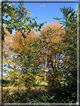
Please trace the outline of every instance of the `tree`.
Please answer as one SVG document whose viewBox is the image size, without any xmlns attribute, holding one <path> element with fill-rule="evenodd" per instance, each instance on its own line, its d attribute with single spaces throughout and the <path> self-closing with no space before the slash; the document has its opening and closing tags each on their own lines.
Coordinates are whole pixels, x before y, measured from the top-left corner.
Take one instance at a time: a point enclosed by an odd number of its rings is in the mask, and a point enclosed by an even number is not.
<svg viewBox="0 0 80 106">
<path fill-rule="evenodd" d="M 53 24 L 53 22 L 52 22 L 46 26 L 45 25 L 41 31 L 39 42 L 40 46 L 39 44 L 39 48 L 37 52 L 39 53 L 38 60 L 38 64 L 43 64 L 45 67 L 46 58 L 47 60 L 47 64 L 46 69 L 47 67 L 49 71 L 47 73 L 47 80 L 49 81 L 49 85 L 52 86 L 53 86 L 54 82 L 56 85 L 60 79 L 60 74 L 62 78 L 62 75 L 63 77 L 62 70 L 59 69 L 60 65 L 59 56 L 62 52 L 61 48 L 61 44 L 63 39 L 64 31 L 64 29 L 59 22 L 57 24 Z"/>
<path fill-rule="evenodd" d="M 65 8 L 67 7 L 62 7 L 64 8 L 60 8 L 61 12 L 63 13 L 63 17 L 61 18 L 56 17 L 52 19 L 61 20 L 59 21 L 65 29 L 67 32 L 68 28 L 68 27 L 72 28 L 76 29 L 75 28 L 77 24 L 77 23 L 76 19 L 77 15 L 73 8 L 69 7 Z"/>
<path fill-rule="evenodd" d="M 63 14 L 63 19 L 62 17 L 63 21 L 59 21 L 63 24 L 61 25 L 64 25 L 65 29 L 65 33 L 63 37 L 64 37 L 63 43 L 64 45 L 63 44 L 62 49 L 64 52 L 63 52 L 65 56 L 64 61 L 64 65 L 63 69 L 64 71 L 65 77 L 69 83 L 73 83 L 74 82 L 76 86 L 77 82 L 77 18 L 76 20 L 77 14 L 75 10 L 70 7 L 66 8 L 65 6 L 64 8 L 60 8 L 60 9 Z"/>
<path fill-rule="evenodd" d="M 68 72 L 67 76 L 68 81 L 69 80 L 72 79 L 72 83 L 74 81 L 76 84 L 77 82 L 76 83 L 77 79 L 77 22 L 76 15 L 77 15 L 75 11 L 74 10 L 70 8 L 70 9 L 71 10 L 67 11 L 71 13 L 70 18 L 67 18 L 69 19 L 65 22 L 70 22 L 70 24 L 68 24 L 68 31 L 66 31 L 67 37 L 64 41 L 66 44 L 66 45 L 65 49 L 68 50 L 67 54 L 66 52 L 67 56 L 71 57 L 68 59 L 71 59 L 67 61 L 67 66 L 69 66 L 65 69 L 67 69 L 67 74 Z M 70 73 L 70 76 L 68 76 L 69 75 Z M 67 46 L 67 49 L 66 48 Z"/>
<path fill-rule="evenodd" d="M 3 14 L 2 12 L 3 19 L 2 17 L 3 28 L 2 35 L 3 33 L 2 39 L 4 39 L 4 28 L 6 28 L 11 34 L 13 29 L 18 30 L 26 29 L 28 31 L 28 35 L 32 29 L 37 30 L 35 31 L 39 30 L 40 32 L 41 26 L 43 26 L 44 23 L 37 24 L 37 22 L 35 21 L 37 17 L 33 18 L 32 18 L 29 16 L 33 13 L 31 12 L 29 12 L 27 8 L 23 6 L 23 3 L 19 2 L 19 4 L 16 8 L 14 4 L 8 3 L 3 2 L 2 5 L 2 10 Z"/>
<path fill-rule="evenodd" d="M 6 34 L 4 35 L 5 37 L 3 44 L 4 50 L 3 48 L 4 58 L 4 64 L 7 63 L 5 64 L 13 65 L 13 69 L 14 69 L 14 67 L 16 72 L 16 68 L 19 66 L 21 68 L 20 72 L 21 70 L 21 75 L 19 76 L 23 76 L 19 79 L 22 81 L 24 81 L 26 87 L 30 87 L 35 83 L 35 79 L 36 71 L 33 69 L 32 68 L 34 65 L 34 49 L 35 51 L 34 47 L 35 39 L 36 41 L 37 37 L 33 30 L 32 29 L 29 35 L 26 33 L 28 33 L 27 29 L 25 33 L 23 29 L 22 34 L 20 31 L 16 31 L 16 34 L 13 35 L 8 32 L 9 31 L 4 30 Z M 25 39 L 22 35 L 23 32 L 26 37 Z M 15 57 L 11 58 L 11 56 L 12 55 Z M 29 82 L 30 84 L 30 85 L 28 84 Z M 16 58 L 15 56 L 16 54 Z"/>
</svg>

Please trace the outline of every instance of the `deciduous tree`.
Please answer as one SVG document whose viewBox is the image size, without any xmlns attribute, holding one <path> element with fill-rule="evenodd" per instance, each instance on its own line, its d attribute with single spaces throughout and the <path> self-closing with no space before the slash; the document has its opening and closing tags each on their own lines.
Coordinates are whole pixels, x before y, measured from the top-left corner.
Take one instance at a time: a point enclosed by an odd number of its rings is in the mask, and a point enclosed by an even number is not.
<svg viewBox="0 0 80 106">
<path fill-rule="evenodd" d="M 25 33 L 23 29 L 22 34 L 20 31 L 16 31 L 16 34 L 13 35 L 9 33 L 9 32 L 5 30 L 5 38 L 3 44 L 4 50 L 3 48 L 4 56 L 4 64 L 14 65 L 12 67 L 16 69 L 18 66 L 21 68 L 21 72 L 23 72 L 20 74 L 23 74 L 23 77 L 22 77 L 25 82 L 26 88 L 27 86 L 28 85 L 29 88 L 32 84 L 35 84 L 32 82 L 36 82 L 32 79 L 36 79 L 35 78 L 36 70 L 35 72 L 33 65 L 34 67 L 34 54 L 35 50 L 34 45 L 36 39 L 37 41 L 37 37 L 33 30 L 32 29 L 29 35 L 26 33 L 28 33 L 27 29 Z M 27 83 L 26 80 L 29 82 L 29 80 L 31 84 L 29 86 Z M 23 34 L 23 32 L 26 37 L 25 39 L 22 35 Z M 11 54 L 13 57 L 14 58 L 11 58 Z M 24 77 L 26 78 L 25 80 Z M 32 68 L 33 66 L 33 70 Z"/>
<path fill-rule="evenodd" d="M 3 33 L 2 39 L 4 39 L 4 28 L 6 28 L 11 34 L 13 30 L 13 29 L 18 30 L 26 29 L 28 31 L 28 35 L 32 29 L 37 30 L 35 31 L 39 30 L 40 32 L 41 27 L 45 24 L 43 23 L 37 24 L 36 19 L 38 17 L 32 18 L 31 17 L 32 12 L 30 12 L 27 8 L 23 6 L 23 3 L 19 2 L 19 4 L 16 8 L 14 4 L 5 2 L 2 2 L 2 17 L 3 15 L 2 20 L 3 26 L 3 30 L 2 35 Z"/>
<path fill-rule="evenodd" d="M 40 58 L 39 56 L 40 61 L 37 62 L 44 64 L 45 66 L 46 62 L 46 58 L 47 60 L 47 64 L 45 68 L 44 67 L 44 72 L 46 67 L 47 68 L 48 68 L 49 71 L 47 73 L 47 80 L 49 81 L 49 85 L 52 86 L 53 86 L 53 84 L 58 82 L 60 79 L 60 74 L 62 78 L 62 75 L 63 77 L 62 70 L 59 69 L 60 65 L 60 61 L 59 58 L 61 57 L 59 57 L 62 52 L 61 48 L 64 32 L 65 34 L 64 29 L 58 21 L 56 24 L 52 24 L 54 23 L 52 21 L 49 25 L 48 23 L 46 26 L 45 25 L 41 31 L 41 35 L 39 41 L 40 39 L 39 43 L 40 41 L 40 52 L 39 50 L 40 54 Z"/>
</svg>

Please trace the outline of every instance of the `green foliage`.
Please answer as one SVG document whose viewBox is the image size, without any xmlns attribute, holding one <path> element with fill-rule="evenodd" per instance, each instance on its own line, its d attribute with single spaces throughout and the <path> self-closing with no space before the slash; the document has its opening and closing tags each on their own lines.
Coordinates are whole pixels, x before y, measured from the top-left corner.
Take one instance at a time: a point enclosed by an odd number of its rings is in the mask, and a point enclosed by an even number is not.
<svg viewBox="0 0 80 106">
<path fill-rule="evenodd" d="M 11 70 L 8 72 L 7 73 L 9 76 L 12 82 L 13 83 L 14 83 L 16 78 L 15 74 L 15 70 Z"/>
<path fill-rule="evenodd" d="M 38 85 L 43 86 L 44 85 L 44 81 L 41 81 L 41 79 L 38 80 L 37 78 L 37 81 L 36 81 L 34 86 L 40 86 Z M 48 86 L 48 84 L 49 83 L 45 82 L 45 86 Z M 43 80 L 44 80 L 44 79 L 43 78 Z"/>
<path fill-rule="evenodd" d="M 2 17 L 2 22 L 4 26 L 3 25 L 3 29 L 6 28 L 11 34 L 13 29 L 18 30 L 20 30 L 24 29 L 28 30 L 28 35 L 30 33 L 31 29 L 37 30 L 38 28 L 39 32 L 41 28 L 45 22 L 40 24 L 36 24 L 38 23 L 35 21 L 37 17 L 36 18 L 32 18 L 29 16 L 33 13 L 31 12 L 29 12 L 27 8 L 23 6 L 23 3 L 19 2 L 19 4 L 16 8 L 14 4 L 8 3 L 3 2 L 2 5 L 3 14 L 2 12 L 3 19 Z M 4 30 L 3 32 L 3 37 L 2 35 L 4 41 Z"/>
<path fill-rule="evenodd" d="M 64 66 L 62 68 L 64 71 L 65 79 L 67 79 L 66 81 L 70 83 L 71 82 L 72 84 L 73 80 L 77 86 L 77 17 L 76 19 L 77 15 L 76 11 L 70 7 L 66 8 L 65 6 L 64 8 L 60 8 L 60 9 L 63 14 L 62 21 L 59 22 L 65 27 L 65 33 L 63 37 L 64 38 L 62 43 L 63 43 L 62 47 L 64 57 L 65 55 L 63 62 Z"/>
<path fill-rule="evenodd" d="M 25 85 L 25 87 L 29 88 L 33 86 L 34 85 L 36 80 L 35 81 L 35 77 L 34 74 L 33 74 L 29 72 L 27 72 L 27 73 L 23 75 L 21 80 L 22 80 Z"/>
<path fill-rule="evenodd" d="M 62 7 L 64 8 L 60 8 L 61 11 L 63 15 L 63 17 L 61 18 L 56 17 L 52 19 L 61 20 L 60 22 L 66 29 L 66 27 L 75 28 L 77 23 L 76 16 L 77 18 L 77 14 L 73 8 L 69 7 L 65 8 L 67 7 Z M 75 23 L 76 23 L 76 24 L 75 25 Z"/>
<path fill-rule="evenodd" d="M 11 68 L 11 70 L 7 72 L 8 76 L 11 80 L 12 84 L 14 84 L 16 79 L 19 79 L 20 74 L 18 70 L 12 70 Z M 19 82 L 18 81 L 18 83 L 19 83 Z"/>
<path fill-rule="evenodd" d="M 11 80 L 3 79 L 2 82 L 2 86 L 4 87 L 9 86 L 9 85 L 11 82 Z"/>
</svg>

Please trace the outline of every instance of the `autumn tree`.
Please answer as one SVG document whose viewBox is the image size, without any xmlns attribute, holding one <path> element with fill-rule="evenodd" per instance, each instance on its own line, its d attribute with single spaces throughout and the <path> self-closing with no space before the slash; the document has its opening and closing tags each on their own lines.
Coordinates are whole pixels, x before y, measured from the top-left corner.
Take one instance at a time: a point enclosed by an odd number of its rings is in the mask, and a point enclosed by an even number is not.
<svg viewBox="0 0 80 106">
<path fill-rule="evenodd" d="M 7 64 L 11 66 L 12 65 L 14 66 L 13 69 L 17 69 L 15 68 L 20 67 L 22 72 L 21 74 L 26 74 L 25 78 L 29 79 L 29 77 L 33 80 L 35 76 L 36 72 L 34 69 L 29 69 L 34 66 L 34 57 L 33 59 L 34 55 L 34 52 L 35 50 L 33 46 L 34 46 L 35 41 L 37 38 L 37 37 L 33 30 L 32 29 L 29 35 L 26 33 L 28 33 L 27 29 L 25 33 L 23 29 L 23 32 L 26 37 L 26 38 L 23 37 L 21 32 L 20 31 L 16 31 L 16 34 L 13 35 L 9 33 L 9 32 L 5 30 L 5 38 L 3 44 L 4 50 L 3 48 L 4 56 L 4 64 Z M 13 58 L 11 58 L 11 55 L 13 55 Z"/>
<path fill-rule="evenodd" d="M 45 68 L 48 68 L 49 71 L 47 73 L 47 80 L 49 81 L 49 85 L 52 86 L 54 85 L 55 87 L 56 85 L 61 78 L 59 78 L 63 76 L 62 71 L 59 67 L 61 66 L 60 61 L 60 55 L 62 52 L 61 48 L 61 44 L 63 39 L 64 29 L 58 21 L 56 24 L 53 24 L 53 22 L 49 23 L 51 24 L 47 24 L 46 27 L 45 25 L 41 31 L 40 38 L 38 42 L 39 42 L 39 46 L 40 46 L 38 50 L 39 58 L 38 57 L 38 62 L 39 64 L 43 64 L 45 66 L 44 70 L 43 70 L 44 72 Z M 47 65 L 46 62 L 46 58 L 47 60 Z M 46 63 L 46 67 L 45 65 Z"/>
</svg>

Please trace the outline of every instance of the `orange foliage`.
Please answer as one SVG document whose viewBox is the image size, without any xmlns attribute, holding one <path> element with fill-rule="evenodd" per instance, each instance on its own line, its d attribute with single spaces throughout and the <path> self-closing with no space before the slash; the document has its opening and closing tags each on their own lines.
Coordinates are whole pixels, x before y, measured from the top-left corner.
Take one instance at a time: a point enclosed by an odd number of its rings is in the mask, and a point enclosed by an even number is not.
<svg viewBox="0 0 80 106">
<path fill-rule="evenodd" d="M 5 55 L 5 56 L 9 57 L 7 56 L 6 54 L 8 54 L 9 54 L 9 56 L 14 55 L 18 55 L 22 52 L 24 51 L 24 53 L 26 56 L 30 53 L 28 52 L 29 50 L 32 51 L 30 50 L 34 51 L 34 48 L 31 48 L 31 46 L 34 42 L 35 39 L 37 39 L 37 37 L 33 30 L 32 30 L 28 36 L 27 31 L 25 33 L 24 30 L 22 32 L 25 34 L 26 38 L 23 38 L 22 33 L 20 31 L 16 31 L 16 33 L 14 34 L 10 34 L 5 28 L 4 30 L 6 34 L 4 35 L 5 37 L 3 44 L 3 52 L 6 53 Z M 7 59 L 5 63 L 9 63 L 9 58 L 8 59 L 8 61 Z"/>
<path fill-rule="evenodd" d="M 41 39 L 41 41 L 44 47 L 44 51 L 47 50 L 48 50 L 48 54 L 47 52 L 48 56 L 50 54 L 51 55 L 52 54 L 53 56 L 53 52 L 58 53 L 59 51 L 60 49 L 61 51 L 59 44 L 62 43 L 64 33 L 64 29 L 58 21 L 56 24 L 55 23 L 54 25 L 52 20 L 49 25 L 48 23 L 46 26 L 45 25 L 41 31 L 41 36 L 42 34 Z"/>
</svg>

